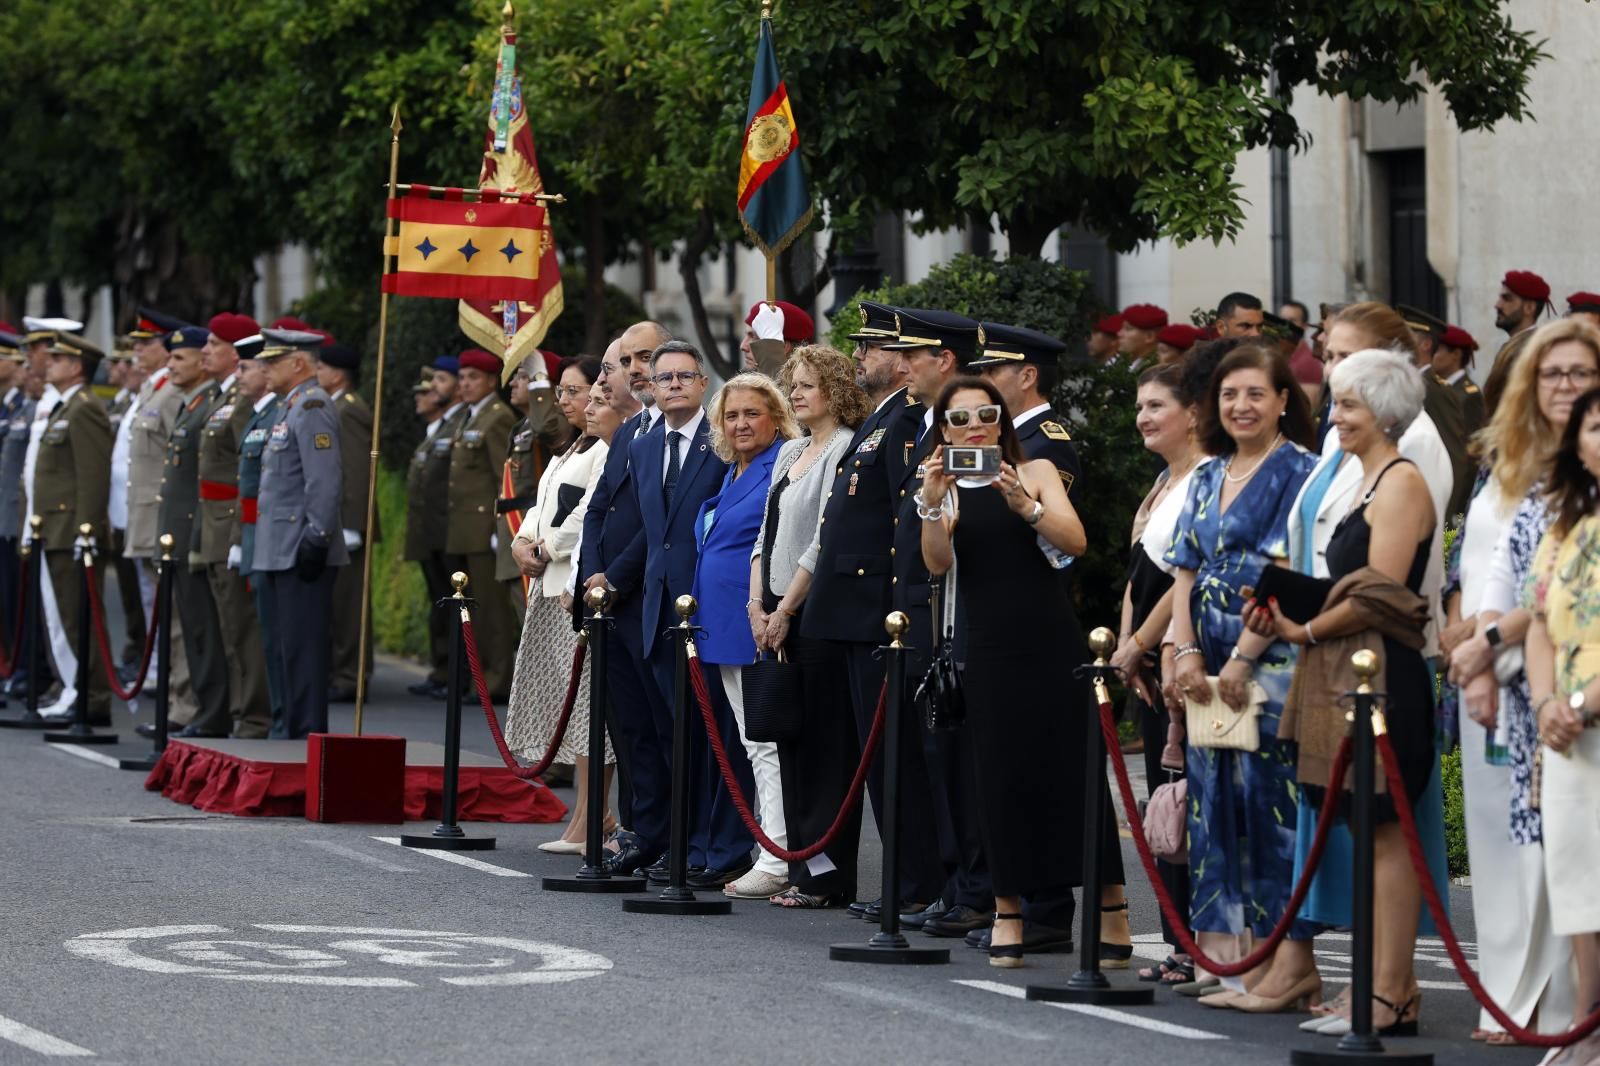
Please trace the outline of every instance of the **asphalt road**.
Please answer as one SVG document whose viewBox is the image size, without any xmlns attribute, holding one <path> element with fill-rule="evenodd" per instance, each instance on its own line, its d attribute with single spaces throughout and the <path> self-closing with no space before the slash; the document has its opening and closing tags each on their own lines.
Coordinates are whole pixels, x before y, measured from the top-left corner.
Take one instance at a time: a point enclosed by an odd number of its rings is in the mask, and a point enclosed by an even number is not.
<svg viewBox="0 0 1600 1066">
<path fill-rule="evenodd" d="M 738 903 L 730 917 L 661 917 L 623 913 L 618 897 L 544 893 L 539 876 L 576 870 L 577 861 L 536 851 L 560 826 L 470 826 L 496 836 L 500 847 L 466 866 L 387 843 L 398 828 L 206 816 L 142 789 L 143 777 L 45 746 L 34 734 L 0 730 L 0 1063 L 30 1063 L 73 1054 L 126 1064 L 603 1063 L 1152 1063 L 1286 1063 L 1290 1048 L 1329 1046 L 1296 1030 L 1300 1016 L 1245 1016 L 1162 994 L 1154 1007 L 1114 1010 L 1053 1005 L 1021 999 L 1027 984 L 1066 981 L 1076 957 L 1035 955 L 1020 972 L 992 969 L 982 954 L 956 944 L 948 966 L 892 967 L 830 962 L 828 944 L 864 941 L 873 930 L 839 912 L 784 912 L 763 902 Z M 1390 1043 L 1451 1063 L 1532 1064 L 1541 1056 L 1530 1049 L 1486 1049 L 1465 1039 L 1476 1013 L 1435 941 L 1418 949 L 1425 994 L 1423 1038 Z M 403 693 L 412 668 L 380 659 L 367 729 L 438 742 L 442 710 Z M 1138 951 L 1159 960 L 1156 910 L 1147 885 L 1130 888 Z M 1324 974 L 1333 982 L 1348 965 L 1348 939 L 1319 940 Z M 466 749 L 493 754 L 480 715 L 467 716 Z M 862 892 L 875 895 L 876 840 L 865 841 Z M 1458 888 L 1453 902 L 1462 938 L 1472 940 L 1468 898 Z M 96 754 L 144 750 L 119 708 L 125 744 Z M 1128 870 L 1139 865 L 1126 841 Z M 348 707 L 333 728 L 348 727 Z"/>
</svg>

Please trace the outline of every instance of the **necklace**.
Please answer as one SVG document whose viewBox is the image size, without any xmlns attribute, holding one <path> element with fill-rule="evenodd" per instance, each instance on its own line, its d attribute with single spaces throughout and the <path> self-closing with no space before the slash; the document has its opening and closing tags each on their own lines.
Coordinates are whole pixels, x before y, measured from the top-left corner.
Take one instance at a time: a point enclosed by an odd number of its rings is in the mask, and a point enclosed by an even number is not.
<svg viewBox="0 0 1600 1066">
<path fill-rule="evenodd" d="M 1282 439 L 1281 431 L 1274 438 L 1264 453 L 1248 471 L 1235 477 L 1231 472 L 1234 457 L 1230 457 L 1224 468 L 1225 478 L 1227 482 L 1235 484 L 1241 483 L 1252 477 L 1262 464 L 1273 452 Z"/>
</svg>

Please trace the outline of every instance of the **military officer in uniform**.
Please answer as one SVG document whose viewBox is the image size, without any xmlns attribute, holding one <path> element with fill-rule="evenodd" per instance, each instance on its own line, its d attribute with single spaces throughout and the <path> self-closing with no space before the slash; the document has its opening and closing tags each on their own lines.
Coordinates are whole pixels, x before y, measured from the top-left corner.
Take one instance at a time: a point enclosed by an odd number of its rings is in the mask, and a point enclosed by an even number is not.
<svg viewBox="0 0 1600 1066">
<path fill-rule="evenodd" d="M 861 329 L 849 336 L 856 341 L 857 378 L 876 407 L 857 430 L 840 463 L 821 518 L 816 568 L 801 624 L 804 637 L 839 642 L 846 663 L 859 737 L 864 744 L 873 720 L 884 677 L 883 664 L 876 651 L 885 641 L 884 620 L 891 607 L 891 556 L 898 485 L 913 461 L 924 411 L 908 393 L 910 372 L 904 352 L 887 347 L 899 341 L 893 308 L 863 300 Z M 913 812 L 909 803 L 903 809 L 900 899 L 907 910 L 924 908 L 941 890 L 936 848 L 928 811 Z M 875 816 L 881 818 L 881 772 L 869 776 Z M 858 912 L 872 913 L 869 905 L 857 904 Z"/>
<path fill-rule="evenodd" d="M 175 544 L 173 589 L 174 609 L 181 622 L 183 641 L 199 711 L 179 736 L 225 738 L 231 731 L 228 654 L 201 551 L 199 448 L 209 408 L 219 391 L 204 368 L 204 347 L 210 334 L 202 327 L 185 327 L 169 334 L 169 387 L 179 399 L 177 416 L 168 439 L 164 476 L 160 485 L 158 522 L 160 534 L 171 535 Z"/>
<path fill-rule="evenodd" d="M 265 364 L 268 387 L 282 400 L 277 418 L 270 426 L 262 465 L 252 569 L 265 577 L 275 619 L 279 619 L 278 642 L 287 688 L 287 736 L 296 739 L 328 729 L 328 677 L 333 586 L 338 568 L 346 565 L 349 557 L 340 526 L 342 475 L 338 444 L 339 420 L 332 399 L 316 382 L 316 351 L 323 337 L 303 331 L 264 329 L 266 346 L 258 357 Z"/>
<path fill-rule="evenodd" d="M 1469 453 L 1470 434 L 1459 395 L 1433 372 L 1432 365 L 1433 357 L 1447 324 L 1436 317 L 1413 307 L 1399 304 L 1396 308 L 1411 329 L 1416 342 L 1415 362 L 1425 385 L 1424 410 L 1435 424 L 1452 465 L 1453 483 L 1445 520 L 1464 512 L 1470 498 L 1477 471 L 1477 463 Z"/>
<path fill-rule="evenodd" d="M 1432 361 L 1432 368 L 1435 374 L 1455 391 L 1463 412 L 1466 432 L 1469 439 L 1486 423 L 1485 406 L 1481 390 L 1469 375 L 1468 368 L 1472 366 L 1478 345 L 1474 338 L 1462 328 L 1452 325 L 1446 327 L 1435 349 Z"/>
<path fill-rule="evenodd" d="M 1483 387 L 1486 416 L 1492 420 L 1501 394 L 1517 357 L 1530 339 L 1540 316 L 1550 308 L 1551 287 L 1540 275 L 1528 271 L 1510 270 L 1503 276 L 1498 297 L 1495 302 L 1496 326 L 1508 335 L 1508 339 L 1496 354 Z"/>
<path fill-rule="evenodd" d="M 145 609 L 141 595 L 138 561 L 126 555 L 126 448 L 119 455 L 115 443 L 120 440 L 120 429 L 135 399 L 135 390 L 129 387 L 129 375 L 134 372 L 131 337 L 123 336 L 116 339 L 113 350 L 106 358 L 107 382 L 118 390 L 106 403 L 114 444 L 113 448 L 110 515 L 110 543 L 105 550 L 105 564 L 115 569 L 116 583 L 124 619 L 124 642 L 119 661 L 119 673 L 125 681 L 132 681 L 146 640 Z"/>
<path fill-rule="evenodd" d="M 30 425 L 34 414 L 34 404 L 22 389 L 23 339 L 8 323 L 0 323 L 0 633 L 11 656 L 14 671 L 19 663 L 25 663 L 13 627 L 17 619 L 15 608 L 21 591 L 20 542 L 23 526 L 20 494 L 23 462 L 26 452 Z"/>
<path fill-rule="evenodd" d="M 97 555 L 109 541 L 108 507 L 112 437 L 106 409 L 87 385 L 104 353 L 78 336 L 61 333 L 49 344 L 46 380 L 59 394 L 43 428 L 34 471 L 34 511 L 43 517 L 41 536 L 62 627 L 74 643 L 79 630 L 83 565 L 74 551 L 81 525 L 89 524 Z M 97 644 L 91 640 L 87 698 L 90 723 L 110 726 L 110 692 Z M 97 590 L 103 588 L 102 566 L 94 566 L 90 572 Z"/>
<path fill-rule="evenodd" d="M 370 496 L 370 460 L 373 417 L 371 409 L 356 391 L 360 360 L 358 351 L 345 344 L 331 343 L 319 349 L 318 384 L 331 398 L 339 419 L 339 448 L 342 473 L 341 532 L 350 560 L 336 577 L 334 589 L 333 641 L 329 699 L 333 702 L 351 702 L 355 699 L 358 674 L 363 559 L 368 546 L 364 542 Z M 370 679 L 372 665 L 371 612 L 367 611 L 366 672 Z M 380 539 L 380 531 L 374 515 L 373 541 Z"/>
<path fill-rule="evenodd" d="M 238 435 L 239 541 L 237 559 L 237 576 L 249 586 L 260 640 L 270 713 L 269 739 L 284 739 L 288 737 L 286 713 L 287 685 L 284 670 L 278 622 L 272 610 L 272 601 L 253 565 L 257 524 L 262 461 L 271 426 L 276 420 L 280 404 L 276 395 L 267 387 L 264 364 L 255 357 L 261 349 L 252 346 L 242 353 L 238 365 L 238 403 L 250 413 Z"/>
<path fill-rule="evenodd" d="M 503 363 L 500 358 L 482 350 L 469 350 L 460 354 L 459 397 L 469 411 L 452 442 L 446 551 L 450 568 L 469 574 L 469 593 L 476 601 L 474 624 L 481 663 L 491 697 L 498 702 L 508 697 L 512 676 L 517 634 L 512 607 L 495 582 L 495 552 L 498 542 L 494 511 L 515 417 L 497 393 Z"/>
<path fill-rule="evenodd" d="M 423 373 L 429 391 L 417 394 L 417 410 L 425 419 L 425 431 L 408 467 L 407 511 L 408 515 L 404 559 L 419 564 L 430 604 L 451 595 L 450 572 L 445 560 L 449 511 L 438 502 L 448 500 L 451 457 L 454 439 L 466 417 L 467 406 L 455 400 L 459 366 L 456 356 L 441 356 Z M 408 688 L 412 694 L 443 700 L 447 694 L 448 658 L 451 629 L 443 611 L 429 610 L 429 676 Z M 432 418 L 423 412 L 434 411 Z"/>
<path fill-rule="evenodd" d="M 500 495 L 496 503 L 496 580 L 506 588 L 513 611 L 520 622 L 526 607 L 523 576 L 510 551 L 510 543 L 520 528 L 520 517 L 533 507 L 539 479 L 551 455 L 567 441 L 565 436 L 553 439 L 542 436 L 530 417 L 530 365 L 525 360 L 512 374 L 510 407 L 524 415 L 512 430 L 510 446 L 501 481 Z M 547 353 L 539 351 L 528 357 L 545 359 L 547 372 L 552 378 L 557 377 L 558 359 L 553 366 Z"/>
<path fill-rule="evenodd" d="M 244 354 L 254 355 L 264 344 L 256 320 L 241 314 L 222 313 L 211 319 L 203 353 L 203 367 L 218 389 L 205 408 L 198 451 L 199 493 L 198 548 L 213 598 L 227 660 L 229 713 L 232 719 L 232 736 L 242 739 L 266 738 L 271 722 L 265 659 L 254 606 L 238 566 L 240 558 L 239 443 L 253 410 L 241 395 L 239 365 Z"/>
</svg>

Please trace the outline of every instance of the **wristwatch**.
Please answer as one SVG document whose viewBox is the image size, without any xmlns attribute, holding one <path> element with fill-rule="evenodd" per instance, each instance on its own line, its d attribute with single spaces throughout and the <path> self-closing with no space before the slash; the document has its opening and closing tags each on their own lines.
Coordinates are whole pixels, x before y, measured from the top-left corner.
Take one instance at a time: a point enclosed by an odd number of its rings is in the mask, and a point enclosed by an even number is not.
<svg viewBox="0 0 1600 1066">
<path fill-rule="evenodd" d="M 1491 622 L 1484 628 L 1484 635 L 1490 647 L 1494 649 L 1500 648 L 1503 642 L 1503 638 L 1498 626 L 1498 622 Z"/>
<path fill-rule="evenodd" d="M 1587 702 L 1583 690 L 1572 692 L 1568 699 L 1569 707 L 1579 716 L 1585 729 L 1593 724 L 1595 716 L 1587 708 Z"/>
<path fill-rule="evenodd" d="M 1254 667 L 1258 661 L 1257 657 L 1249 656 L 1242 652 L 1236 644 L 1229 654 L 1229 660 L 1240 660 Z"/>
<path fill-rule="evenodd" d="M 1025 522 L 1030 525 L 1037 525 L 1042 519 L 1047 511 L 1041 500 L 1035 500 L 1033 509 L 1028 516 L 1025 517 Z"/>
</svg>

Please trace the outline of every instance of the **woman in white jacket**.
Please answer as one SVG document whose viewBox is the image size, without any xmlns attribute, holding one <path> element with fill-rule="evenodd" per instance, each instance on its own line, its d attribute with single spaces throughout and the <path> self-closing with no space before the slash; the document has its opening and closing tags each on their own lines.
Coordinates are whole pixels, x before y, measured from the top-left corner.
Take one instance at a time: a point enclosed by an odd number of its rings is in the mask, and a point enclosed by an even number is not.
<svg viewBox="0 0 1600 1066">
<path fill-rule="evenodd" d="M 563 403 L 563 408 L 582 435 L 547 467 L 539 481 L 535 503 L 513 541 L 512 550 L 524 574 L 531 578 L 524 627 L 516 661 L 505 732 L 507 743 L 521 758 L 534 763 L 542 757 L 553 737 L 569 683 L 570 666 L 577 639 L 571 616 L 561 603 L 573 563 L 572 557 L 589 499 L 604 468 L 609 442 L 619 423 L 617 412 L 604 403 Z M 575 763 L 575 804 L 563 837 L 540 845 L 542 851 L 579 854 L 586 836 L 589 711 L 588 667 L 586 663 L 568 728 L 554 761 Z M 599 373 L 599 360 L 584 356 L 562 370 L 557 387 L 582 391 L 571 396 L 587 395 Z M 611 820 L 608 810 L 599 814 L 609 832 Z M 605 760 L 608 772 L 615 759 L 608 747 Z"/>
</svg>

